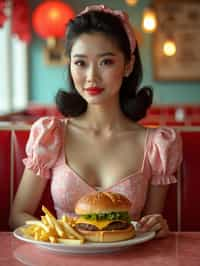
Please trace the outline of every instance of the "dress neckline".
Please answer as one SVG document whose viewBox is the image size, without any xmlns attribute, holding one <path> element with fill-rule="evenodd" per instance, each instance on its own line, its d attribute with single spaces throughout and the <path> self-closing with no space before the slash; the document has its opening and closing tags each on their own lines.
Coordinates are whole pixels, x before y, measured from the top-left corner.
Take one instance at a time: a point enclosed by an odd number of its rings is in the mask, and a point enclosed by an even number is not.
<svg viewBox="0 0 200 266">
<path fill-rule="evenodd" d="M 140 169 L 139 169 L 128 175 L 120 178 L 117 182 L 110 186 L 105 188 L 103 188 L 100 186 L 94 186 L 90 184 L 79 174 L 68 164 L 67 156 L 65 152 L 66 143 L 65 138 L 66 134 L 66 127 L 68 123 L 69 119 L 65 119 L 63 120 L 62 133 L 62 137 L 63 143 L 61 153 L 61 158 L 63 165 L 64 163 L 65 168 L 72 172 L 72 174 L 91 189 L 95 191 L 104 191 L 109 190 L 123 182 L 131 177 L 136 177 L 134 176 L 140 175 L 144 172 L 144 168 L 147 155 L 148 148 L 150 141 L 150 128 L 146 128 L 146 134 L 144 144 L 144 149 L 142 165 L 141 165 Z"/>
</svg>

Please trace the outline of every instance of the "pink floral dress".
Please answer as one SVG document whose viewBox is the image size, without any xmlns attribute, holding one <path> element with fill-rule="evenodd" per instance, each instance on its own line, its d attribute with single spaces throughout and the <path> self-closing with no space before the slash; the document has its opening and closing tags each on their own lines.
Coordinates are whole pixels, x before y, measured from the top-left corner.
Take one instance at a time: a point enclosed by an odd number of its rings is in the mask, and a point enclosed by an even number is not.
<svg viewBox="0 0 200 266">
<path fill-rule="evenodd" d="M 26 149 L 27 158 L 23 160 L 26 168 L 30 169 L 37 175 L 39 175 L 43 178 L 51 178 L 51 191 L 55 209 L 59 218 L 62 214 L 74 215 L 74 207 L 78 199 L 86 193 L 97 191 L 97 188 L 90 185 L 85 181 L 65 162 L 64 143 L 64 129 L 66 122 L 57 118 L 51 117 L 45 117 L 39 119 L 33 124 L 27 144 Z M 98 188 L 98 190 L 119 192 L 125 195 L 132 202 L 131 217 L 136 220 L 139 219 L 145 203 L 148 188 L 149 184 L 158 185 L 166 185 L 177 182 L 174 174 L 181 163 L 182 157 L 181 139 L 174 129 L 165 127 L 166 128 L 149 128 L 147 134 L 144 157 L 141 169 L 135 173 L 125 177 L 113 185 L 105 189 Z"/>
</svg>

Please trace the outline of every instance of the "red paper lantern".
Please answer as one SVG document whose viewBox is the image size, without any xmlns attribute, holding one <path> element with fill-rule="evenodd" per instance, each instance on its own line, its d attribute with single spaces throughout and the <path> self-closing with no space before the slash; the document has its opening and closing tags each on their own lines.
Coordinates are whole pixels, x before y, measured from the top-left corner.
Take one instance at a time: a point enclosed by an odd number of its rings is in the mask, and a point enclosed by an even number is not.
<svg viewBox="0 0 200 266">
<path fill-rule="evenodd" d="M 28 2 L 28 0 L 12 0 L 12 19 L 11 21 L 12 33 L 17 35 L 21 40 L 27 42 L 28 44 L 31 40 L 31 31 L 30 14 L 30 10 Z"/>
<path fill-rule="evenodd" d="M 33 27 L 35 31 L 40 37 L 45 39 L 53 37 L 56 38 L 60 38 L 64 37 L 67 23 L 75 16 L 75 13 L 69 5 L 60 1 L 45 1 L 37 6 L 33 13 L 32 17 L 32 21 Z"/>
<path fill-rule="evenodd" d="M 0 28 L 3 27 L 4 24 L 7 18 L 7 17 L 4 12 L 6 10 L 4 10 L 6 5 L 6 1 L 4 0 L 0 0 Z"/>
</svg>

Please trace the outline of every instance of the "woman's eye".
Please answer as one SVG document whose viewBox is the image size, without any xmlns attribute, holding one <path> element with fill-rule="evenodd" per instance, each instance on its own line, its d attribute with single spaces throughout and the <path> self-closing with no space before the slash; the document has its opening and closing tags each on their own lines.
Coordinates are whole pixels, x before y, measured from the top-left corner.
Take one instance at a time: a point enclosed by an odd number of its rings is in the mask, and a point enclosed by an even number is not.
<svg viewBox="0 0 200 266">
<path fill-rule="evenodd" d="M 115 62 L 111 59 L 104 59 L 101 63 L 101 64 L 106 65 L 111 65 Z"/>
<path fill-rule="evenodd" d="M 84 61 L 80 60 L 79 60 L 74 63 L 74 64 L 78 66 L 85 66 L 86 65 Z"/>
</svg>

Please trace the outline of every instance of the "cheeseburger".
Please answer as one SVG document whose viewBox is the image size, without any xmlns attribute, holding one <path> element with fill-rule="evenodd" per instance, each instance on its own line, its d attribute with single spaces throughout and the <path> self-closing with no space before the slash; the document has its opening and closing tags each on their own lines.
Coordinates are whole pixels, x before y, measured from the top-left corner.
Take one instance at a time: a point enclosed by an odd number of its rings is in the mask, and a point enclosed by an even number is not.
<svg viewBox="0 0 200 266">
<path fill-rule="evenodd" d="M 75 207 L 75 212 L 79 217 L 76 221 L 76 228 L 88 241 L 97 242 L 111 242 L 129 239 L 135 236 L 135 230 L 133 226 L 130 221 L 129 212 L 131 205 L 130 201 L 126 197 L 121 194 L 112 192 L 96 192 L 94 193 L 87 194 L 81 198 L 80 198 Z"/>
</svg>

